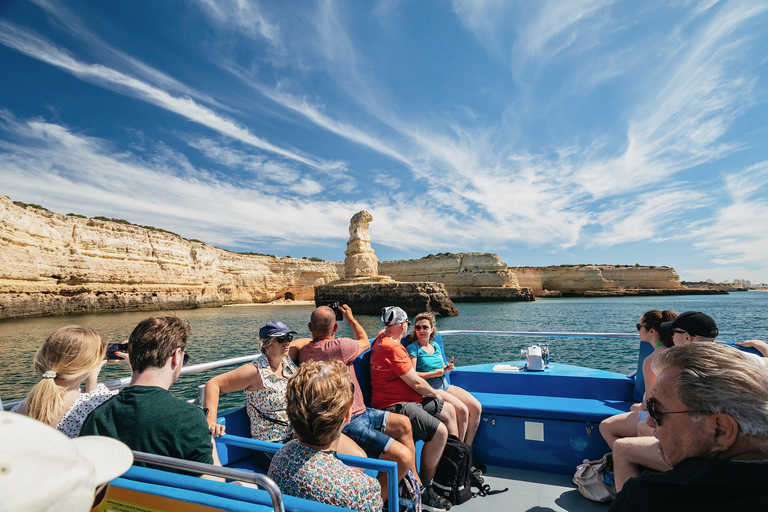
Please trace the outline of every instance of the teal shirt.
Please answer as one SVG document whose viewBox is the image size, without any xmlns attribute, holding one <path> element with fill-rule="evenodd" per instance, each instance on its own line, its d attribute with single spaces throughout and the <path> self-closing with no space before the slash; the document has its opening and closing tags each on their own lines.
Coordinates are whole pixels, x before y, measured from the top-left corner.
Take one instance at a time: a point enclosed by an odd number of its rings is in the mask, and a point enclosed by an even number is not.
<svg viewBox="0 0 768 512">
<path fill-rule="evenodd" d="M 444 362 L 439 347 L 434 341 L 430 341 L 435 350 L 433 354 L 429 354 L 416 342 L 409 344 L 406 349 L 410 356 L 418 358 L 415 370 L 420 373 L 426 373 L 441 369 L 444 367 Z"/>
<path fill-rule="evenodd" d="M 152 386 L 129 386 L 90 413 L 83 424 L 80 435 L 102 435 L 117 439 L 125 443 L 133 450 L 211 464 L 213 464 L 211 434 L 205 416 L 201 408 L 183 401 L 164 388 Z M 166 468 L 160 468 L 175 472 L 182 472 Z"/>
</svg>

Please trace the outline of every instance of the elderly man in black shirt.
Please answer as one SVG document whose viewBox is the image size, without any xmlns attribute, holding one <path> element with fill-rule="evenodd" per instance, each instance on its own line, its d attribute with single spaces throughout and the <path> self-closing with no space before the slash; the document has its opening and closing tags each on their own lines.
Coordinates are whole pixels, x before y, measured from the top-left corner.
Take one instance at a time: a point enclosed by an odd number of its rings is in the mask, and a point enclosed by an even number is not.
<svg viewBox="0 0 768 512">
<path fill-rule="evenodd" d="M 668 349 L 653 363 L 659 377 L 651 389 L 646 403 L 649 413 L 648 424 L 654 428 L 661 456 L 673 469 L 663 473 L 645 472 L 627 482 L 612 505 L 609 511 L 686 510 L 768 510 L 768 385 L 768 370 L 732 348 L 711 344 L 688 344 Z"/>
</svg>

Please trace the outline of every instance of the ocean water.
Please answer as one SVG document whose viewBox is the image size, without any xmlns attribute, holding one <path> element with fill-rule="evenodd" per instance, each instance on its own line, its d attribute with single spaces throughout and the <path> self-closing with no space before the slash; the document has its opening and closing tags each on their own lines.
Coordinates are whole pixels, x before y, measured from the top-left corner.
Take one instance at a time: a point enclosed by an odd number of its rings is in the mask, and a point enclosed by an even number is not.
<svg viewBox="0 0 768 512">
<path fill-rule="evenodd" d="M 739 292 L 726 295 L 647 297 L 544 299 L 522 303 L 458 303 L 459 317 L 438 318 L 438 330 L 469 330 L 535 332 L 591 332 L 636 333 L 635 326 L 643 312 L 652 309 L 670 309 L 679 313 L 691 310 L 707 312 L 715 319 L 720 330 L 719 341 L 740 341 L 751 339 L 768 339 L 768 292 Z M 627 374 L 636 370 L 638 340 L 587 338 L 544 338 L 493 336 L 444 336 L 447 355 L 454 357 L 456 366 L 520 360 L 520 350 L 538 342 L 549 344 L 552 362 L 580 365 Z M 192 357 L 190 364 L 253 354 L 258 351 L 258 329 L 269 320 L 280 320 L 299 333 L 299 337 L 309 336 L 307 325 L 313 306 L 292 305 L 288 306 L 243 306 L 177 311 L 177 315 L 188 320 L 192 327 L 187 349 Z M 77 324 L 98 330 L 112 342 L 125 340 L 137 323 L 152 314 L 148 312 L 108 313 L 26 319 L 0 320 L 0 398 L 4 400 L 22 398 L 37 379 L 32 370 L 32 362 L 36 349 L 52 331 L 64 325 Z M 197 386 L 225 369 L 182 376 L 172 389 L 175 394 L 188 398 L 195 397 Z M 100 381 L 130 375 L 125 363 L 109 363 L 101 372 Z M 356 315 L 370 337 L 374 337 L 382 327 L 378 317 Z M 233 393 L 222 400 L 222 408 L 244 404 L 243 393 Z M 341 322 L 338 335 L 352 335 L 345 322 Z"/>
</svg>

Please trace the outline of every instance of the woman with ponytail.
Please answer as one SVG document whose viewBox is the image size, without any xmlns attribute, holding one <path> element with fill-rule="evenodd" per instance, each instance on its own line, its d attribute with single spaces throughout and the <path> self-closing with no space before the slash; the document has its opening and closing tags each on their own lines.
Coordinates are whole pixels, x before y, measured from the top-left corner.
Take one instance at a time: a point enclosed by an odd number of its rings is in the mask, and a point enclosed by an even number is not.
<svg viewBox="0 0 768 512">
<path fill-rule="evenodd" d="M 67 326 L 57 330 L 49 336 L 35 355 L 34 368 L 40 379 L 27 396 L 24 402 L 12 410 L 38 420 L 51 426 L 71 437 L 78 437 L 83 422 L 90 412 L 118 392 L 112 391 L 102 384 L 97 384 L 99 372 L 105 361 L 106 343 L 100 334 L 93 330 L 78 326 Z M 86 381 L 85 392 L 80 392 L 80 384 Z"/>
</svg>

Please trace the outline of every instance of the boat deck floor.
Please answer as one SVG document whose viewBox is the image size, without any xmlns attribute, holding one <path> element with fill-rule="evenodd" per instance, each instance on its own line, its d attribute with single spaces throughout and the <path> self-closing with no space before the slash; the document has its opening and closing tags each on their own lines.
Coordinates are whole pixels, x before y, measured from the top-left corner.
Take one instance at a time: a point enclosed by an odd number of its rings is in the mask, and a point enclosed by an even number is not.
<svg viewBox="0 0 768 512">
<path fill-rule="evenodd" d="M 508 492 L 482 497 L 474 498 L 465 503 L 451 508 L 457 512 L 527 511 L 606 512 L 610 503 L 595 503 L 581 496 L 572 481 L 572 477 L 517 469 L 489 466 L 483 477 L 492 490 L 510 488 Z"/>
</svg>

